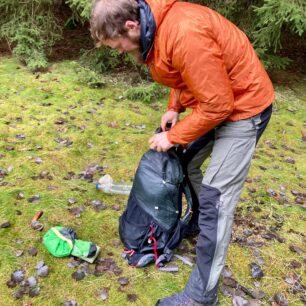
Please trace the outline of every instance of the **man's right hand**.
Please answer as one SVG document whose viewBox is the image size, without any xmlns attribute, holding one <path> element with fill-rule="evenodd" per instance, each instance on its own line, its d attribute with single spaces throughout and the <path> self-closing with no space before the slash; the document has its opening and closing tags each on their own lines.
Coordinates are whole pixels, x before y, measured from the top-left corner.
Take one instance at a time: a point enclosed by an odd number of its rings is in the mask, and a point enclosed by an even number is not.
<svg viewBox="0 0 306 306">
<path fill-rule="evenodd" d="M 166 127 L 167 123 L 171 123 L 171 127 L 173 127 L 177 122 L 179 117 L 179 113 L 174 111 L 168 111 L 162 116 L 161 121 L 161 125 L 162 131 L 166 131 Z"/>
</svg>

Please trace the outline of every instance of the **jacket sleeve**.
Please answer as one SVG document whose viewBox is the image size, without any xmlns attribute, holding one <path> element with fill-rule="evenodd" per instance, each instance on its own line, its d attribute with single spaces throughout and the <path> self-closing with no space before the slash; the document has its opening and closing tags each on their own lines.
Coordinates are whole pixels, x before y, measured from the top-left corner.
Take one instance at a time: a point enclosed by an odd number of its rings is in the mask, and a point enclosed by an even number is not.
<svg viewBox="0 0 306 306">
<path fill-rule="evenodd" d="M 179 25 L 173 44 L 172 63 L 173 67 L 180 72 L 182 79 L 186 86 L 193 96 L 196 102 L 191 113 L 173 127 L 168 133 L 168 139 L 171 143 L 180 144 L 188 144 L 209 131 L 226 119 L 232 112 L 234 105 L 234 99 L 225 65 L 220 48 L 209 29 L 204 27 L 201 28 L 191 22 L 184 22 Z M 180 103 L 184 106 L 184 102 L 189 102 L 181 99 Z"/>
<path fill-rule="evenodd" d="M 167 111 L 175 111 L 179 113 L 183 112 L 185 111 L 185 107 L 182 106 L 180 102 L 180 96 L 181 90 L 177 89 L 175 89 L 171 88 L 171 89 L 169 97 Z"/>
</svg>

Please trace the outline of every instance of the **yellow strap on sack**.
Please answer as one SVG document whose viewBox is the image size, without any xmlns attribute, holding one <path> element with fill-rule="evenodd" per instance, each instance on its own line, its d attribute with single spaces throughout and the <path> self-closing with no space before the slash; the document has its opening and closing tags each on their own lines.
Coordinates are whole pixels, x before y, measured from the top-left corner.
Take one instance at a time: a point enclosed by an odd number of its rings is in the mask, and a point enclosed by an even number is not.
<svg viewBox="0 0 306 306">
<path fill-rule="evenodd" d="M 56 228 L 52 228 L 52 230 L 58 237 L 67 242 L 70 246 L 70 252 L 73 248 L 73 245 L 72 241 L 61 234 Z"/>
</svg>

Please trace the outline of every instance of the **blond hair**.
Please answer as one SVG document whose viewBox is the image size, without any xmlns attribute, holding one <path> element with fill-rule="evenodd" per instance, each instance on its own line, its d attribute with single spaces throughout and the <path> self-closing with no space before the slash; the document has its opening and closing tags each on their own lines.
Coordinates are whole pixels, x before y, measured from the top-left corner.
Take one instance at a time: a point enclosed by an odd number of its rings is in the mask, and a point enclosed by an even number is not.
<svg viewBox="0 0 306 306">
<path fill-rule="evenodd" d="M 90 21 L 90 29 L 91 35 L 95 42 L 97 46 L 101 46 L 103 40 L 115 38 L 126 34 L 127 30 L 125 27 L 126 20 L 139 21 L 139 13 L 138 2 L 135 0 L 95 0 L 92 6 L 92 9 Z"/>
</svg>

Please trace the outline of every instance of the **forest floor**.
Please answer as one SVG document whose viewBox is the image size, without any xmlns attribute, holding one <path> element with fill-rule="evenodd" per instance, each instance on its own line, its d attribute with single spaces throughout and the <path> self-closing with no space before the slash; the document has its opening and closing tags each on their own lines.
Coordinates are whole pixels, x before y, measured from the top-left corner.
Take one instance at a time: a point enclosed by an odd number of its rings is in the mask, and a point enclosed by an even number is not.
<svg viewBox="0 0 306 306">
<path fill-rule="evenodd" d="M 0 58 L 0 286 L 0 305 L 61 305 L 75 301 L 80 305 L 154 305 L 157 299 L 182 290 L 187 281 L 192 268 L 177 260 L 171 262 L 180 269 L 177 273 L 160 272 L 152 265 L 142 269 L 131 268 L 121 257 L 123 246 L 120 241 L 118 231 L 118 219 L 124 210 L 127 202 L 127 196 L 108 195 L 96 190 L 95 183 L 103 174 L 109 174 L 117 181 L 131 183 L 140 158 L 148 148 L 148 139 L 154 132 L 166 107 L 167 97 L 151 103 L 126 99 L 127 84 L 112 77 L 105 77 L 105 85 L 98 89 L 87 87 L 79 82 L 76 71 L 77 63 L 71 60 L 54 63 L 46 73 L 31 73 L 9 56 Z M 220 305 L 244 305 L 246 299 L 250 305 L 302 305 L 305 300 L 306 221 L 305 204 L 305 142 L 306 76 L 292 77 L 280 73 L 271 77 L 275 80 L 276 98 L 271 121 L 257 147 L 246 183 L 237 207 L 231 243 L 219 292 Z M 94 242 L 101 247 L 101 254 L 95 264 L 88 264 L 69 258 L 54 258 L 43 246 L 42 237 L 51 227 L 58 225 L 73 228 L 80 239 Z M 177 252 L 194 260 L 196 239 L 184 240 Z M 21 271 L 25 279 L 34 276 L 37 284 L 29 289 L 26 283 L 21 284 L 9 282 L 14 271 Z M 40 220 L 44 225 L 43 231 L 34 231 L 30 226 L 31 219 L 40 209 L 44 213 Z M 42 260 L 48 268 L 48 275 L 44 277 L 37 276 L 37 264 Z M 255 279 L 252 275 L 251 266 L 263 271 Z M 77 281 L 75 271 L 81 271 L 84 279 Z"/>
</svg>

